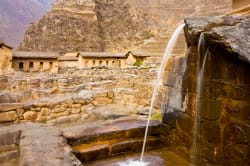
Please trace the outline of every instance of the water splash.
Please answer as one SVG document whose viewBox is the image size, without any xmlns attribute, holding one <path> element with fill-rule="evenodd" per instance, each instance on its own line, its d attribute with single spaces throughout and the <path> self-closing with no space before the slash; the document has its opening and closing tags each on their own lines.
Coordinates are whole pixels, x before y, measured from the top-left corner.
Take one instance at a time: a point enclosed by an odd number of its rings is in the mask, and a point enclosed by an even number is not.
<svg viewBox="0 0 250 166">
<path fill-rule="evenodd" d="M 149 166 L 150 163 L 149 162 L 145 162 L 137 160 L 136 161 L 132 160 L 128 160 L 130 161 L 118 163 L 119 165 L 120 166 Z"/>
<path fill-rule="evenodd" d="M 178 38 L 180 33 L 184 27 L 185 25 L 184 23 L 179 25 L 171 37 L 167 46 L 165 50 L 161 65 L 158 73 L 156 83 L 155 83 L 153 92 L 151 100 L 149 112 L 146 128 L 145 132 L 143 145 L 141 154 L 140 161 L 141 163 L 143 160 L 143 158 L 145 150 L 146 143 L 148 131 L 150 120 L 150 119 L 152 112 L 153 107 L 160 85 L 162 81 L 162 77 L 164 72 L 165 66 L 166 68 L 167 61 L 172 50 Z"/>
<path fill-rule="evenodd" d="M 206 61 L 208 53 L 208 49 L 209 50 L 206 43 L 204 34 L 202 33 L 200 36 L 198 46 L 197 66 L 197 79 L 196 94 L 195 116 L 194 127 L 193 140 L 193 164 L 199 163 L 198 161 L 199 147 L 198 147 L 200 139 L 200 133 L 199 135 L 200 127 L 200 103 L 201 93 L 203 86 L 203 79 Z M 201 60 L 202 56 L 204 56 L 202 64 L 201 65 Z"/>
</svg>

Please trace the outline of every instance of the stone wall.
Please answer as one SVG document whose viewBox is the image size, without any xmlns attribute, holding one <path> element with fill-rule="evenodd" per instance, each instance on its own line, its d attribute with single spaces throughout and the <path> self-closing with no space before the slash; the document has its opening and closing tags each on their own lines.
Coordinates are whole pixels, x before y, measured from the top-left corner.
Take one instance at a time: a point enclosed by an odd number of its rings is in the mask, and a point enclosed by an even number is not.
<svg viewBox="0 0 250 166">
<path fill-rule="evenodd" d="M 78 120 L 82 117 L 87 118 L 89 117 L 90 112 L 88 112 L 89 105 L 90 103 L 93 107 L 96 106 L 113 103 L 113 98 L 114 96 L 112 91 L 104 91 L 95 93 L 89 92 L 87 96 L 81 95 L 60 95 L 44 99 L 40 101 L 39 100 L 30 102 L 20 103 L 9 103 L 1 104 L 0 107 L 1 112 L 0 117 L 0 123 L 7 122 L 15 122 L 26 121 L 43 122 L 51 121 L 54 119 L 60 118 L 59 121 L 65 121 L 65 122 Z"/>
<path fill-rule="evenodd" d="M 59 68 L 75 68 L 79 67 L 79 63 L 78 60 L 59 60 L 58 64 Z"/>
<path fill-rule="evenodd" d="M 57 73 L 58 71 L 58 61 L 57 59 L 53 59 L 37 58 L 25 58 L 27 59 L 21 58 L 14 58 L 12 62 L 12 66 L 15 71 L 33 72 L 46 71 L 46 72 Z M 20 63 L 22 63 L 22 68 L 20 68 Z"/>
<path fill-rule="evenodd" d="M 10 122 L 30 121 L 39 122 L 50 122 L 54 124 L 72 121 L 80 120 L 104 118 L 104 119 L 122 116 L 136 115 L 140 112 L 144 113 L 148 109 L 152 93 L 153 81 L 156 77 L 156 70 L 150 69 L 116 69 L 116 70 L 102 68 L 104 69 L 89 69 L 79 70 L 73 69 L 60 74 L 38 73 L 40 74 L 30 73 L 18 73 L 1 77 L 0 96 L 0 119 L 1 123 Z M 158 110 L 159 106 L 159 102 L 154 109 Z"/>
<path fill-rule="evenodd" d="M 9 70 L 11 69 L 12 55 L 11 48 L 7 47 L 1 43 L 0 44 L 0 75 L 2 74 L 4 70 Z"/>
<path fill-rule="evenodd" d="M 90 58 L 88 57 L 84 57 L 80 56 L 79 61 L 80 67 L 90 68 L 93 67 L 104 67 L 102 66 L 114 68 L 122 67 L 126 67 L 125 65 L 126 59 L 124 58 L 115 58 L 117 57 L 105 58 L 106 57 L 102 58 L 94 57 Z"/>
<path fill-rule="evenodd" d="M 172 143 L 173 149 L 182 155 L 188 158 L 197 165 L 249 165 L 249 123 L 250 125 L 249 116 L 249 93 L 250 81 L 248 75 L 250 71 L 249 62 L 249 45 L 246 44 L 249 24 L 249 18 L 245 17 L 217 17 L 213 18 L 200 18 L 186 19 L 186 25 L 185 32 L 188 48 L 186 59 L 184 62 L 187 66 L 182 77 L 181 91 L 181 95 L 178 101 L 184 105 L 179 109 L 179 105 L 175 105 L 176 101 L 171 104 L 170 99 L 166 101 L 165 111 L 163 121 L 175 128 L 169 136 Z M 196 106 L 197 96 L 196 92 L 197 84 L 197 68 L 198 46 L 199 37 L 202 32 L 204 33 L 204 43 L 201 50 L 208 50 L 205 64 L 200 100 L 200 106 L 199 113 L 197 113 Z M 171 72 L 167 79 L 172 80 L 168 85 L 175 80 L 180 80 L 175 77 L 175 72 Z M 194 114 L 199 114 L 196 125 L 194 128 Z M 199 64 L 203 64 L 204 54 L 203 53 Z M 170 94 L 169 98 L 176 98 Z M 196 137 L 196 144 L 194 144 L 194 137 Z M 182 65 L 178 64 L 176 66 L 181 68 Z M 179 85 L 176 82 L 172 85 Z"/>
</svg>

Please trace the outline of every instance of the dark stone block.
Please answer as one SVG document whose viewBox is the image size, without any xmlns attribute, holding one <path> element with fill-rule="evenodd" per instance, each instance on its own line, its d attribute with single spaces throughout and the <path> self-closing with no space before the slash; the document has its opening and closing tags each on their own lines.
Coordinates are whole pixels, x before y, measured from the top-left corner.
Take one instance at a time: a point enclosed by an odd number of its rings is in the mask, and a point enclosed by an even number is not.
<svg viewBox="0 0 250 166">
<path fill-rule="evenodd" d="M 235 100 L 227 100 L 225 104 L 225 108 L 224 108 L 228 115 L 229 116 L 238 120 L 247 121 L 249 121 L 250 119 L 250 102 L 239 101 Z"/>
<path fill-rule="evenodd" d="M 246 125 L 237 124 L 233 123 L 228 123 L 225 127 L 223 133 L 223 140 L 227 142 L 231 142 L 235 144 L 249 144 L 250 140 L 250 136 L 249 138 L 250 132 L 250 126 L 246 124 Z"/>
<path fill-rule="evenodd" d="M 3 163 L 14 159 L 18 158 L 19 155 L 18 150 L 11 150 L 13 151 L 9 151 L 0 153 L 0 163 Z"/>
<path fill-rule="evenodd" d="M 221 151 L 220 144 L 215 144 L 203 143 L 202 141 L 201 146 L 199 146 L 199 159 L 201 164 L 200 165 L 212 164 L 216 165 L 221 163 L 222 155 Z"/>
<path fill-rule="evenodd" d="M 174 108 L 173 108 L 169 106 L 165 106 L 165 109 L 163 111 L 163 123 L 167 124 L 174 128 L 176 128 L 176 123 L 177 117 L 176 117 L 177 115 Z"/>
<path fill-rule="evenodd" d="M 223 109 L 222 101 L 218 100 L 212 100 L 208 98 L 202 98 L 200 101 L 200 115 L 202 119 L 209 120 L 216 120 L 220 118 L 221 113 Z"/>
<path fill-rule="evenodd" d="M 171 71 L 167 73 L 167 77 L 165 77 L 164 84 L 165 85 L 169 87 L 173 87 L 173 88 L 178 86 L 179 83 L 179 79 L 177 74 Z"/>
<path fill-rule="evenodd" d="M 217 144 L 221 143 L 221 138 L 220 134 L 222 130 L 221 129 L 220 124 L 216 121 L 202 121 L 200 125 L 200 133 L 197 133 L 201 135 L 201 138 L 200 136 L 202 142 L 205 142 L 213 144 Z"/>
<path fill-rule="evenodd" d="M 0 146 L 8 145 L 17 144 L 18 144 L 20 139 L 21 131 L 11 131 L 9 132 L 5 132 L 0 134 Z"/>
<path fill-rule="evenodd" d="M 183 58 L 179 58 L 175 60 L 174 71 L 179 75 L 181 75 L 185 73 L 186 69 L 186 65 L 187 61 L 186 57 L 181 57 Z"/>
<path fill-rule="evenodd" d="M 191 137 L 193 137 L 194 123 L 194 118 L 193 118 L 190 116 L 189 116 L 183 112 L 182 111 L 178 111 L 177 114 L 177 130 L 181 130 L 180 131 L 185 133 Z"/>
</svg>

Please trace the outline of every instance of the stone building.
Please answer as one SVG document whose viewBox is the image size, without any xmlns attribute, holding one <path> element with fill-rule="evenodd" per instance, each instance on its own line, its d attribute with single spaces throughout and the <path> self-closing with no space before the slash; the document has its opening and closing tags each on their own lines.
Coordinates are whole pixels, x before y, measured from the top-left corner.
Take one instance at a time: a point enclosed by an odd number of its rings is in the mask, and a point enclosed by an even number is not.
<svg viewBox="0 0 250 166">
<path fill-rule="evenodd" d="M 4 70 L 9 70 L 11 69 L 12 57 L 12 48 L 4 43 L 0 43 L 0 75 L 2 74 Z"/>
<path fill-rule="evenodd" d="M 58 71 L 58 60 L 59 54 L 54 52 L 32 52 L 16 51 L 18 52 L 13 52 L 13 61 L 12 66 L 16 71 L 33 72 L 37 72 L 41 71 L 46 72 L 57 73 Z"/>
<path fill-rule="evenodd" d="M 79 66 L 79 61 L 78 63 L 79 57 L 79 53 L 77 52 L 75 53 L 67 53 L 63 56 L 61 56 L 58 58 L 59 68 L 62 69 L 75 68 Z"/>
<path fill-rule="evenodd" d="M 101 52 L 81 52 L 79 56 L 79 67 L 84 67 L 88 68 L 93 67 L 103 67 L 120 68 L 124 68 L 136 65 L 136 62 L 141 65 L 145 59 L 147 57 L 145 56 L 137 56 L 137 55 L 132 53 L 132 52 L 123 53 L 119 53 Z"/>
</svg>

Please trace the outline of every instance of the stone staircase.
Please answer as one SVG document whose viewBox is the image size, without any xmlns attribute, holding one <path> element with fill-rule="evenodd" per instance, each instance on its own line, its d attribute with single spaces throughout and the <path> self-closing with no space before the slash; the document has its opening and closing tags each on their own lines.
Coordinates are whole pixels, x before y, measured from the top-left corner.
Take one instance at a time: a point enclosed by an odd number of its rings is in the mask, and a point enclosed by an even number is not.
<svg viewBox="0 0 250 166">
<path fill-rule="evenodd" d="M 173 28 L 168 31 L 164 33 L 160 34 L 153 39 L 151 39 L 145 42 L 143 45 L 136 49 L 132 51 L 133 54 L 138 55 L 144 56 L 148 56 L 145 62 L 144 63 L 146 66 L 155 67 L 159 66 L 161 64 L 162 58 L 164 54 L 166 47 L 171 37 L 175 30 L 175 28 Z M 171 56 L 173 57 L 180 56 L 184 55 L 184 54 L 186 50 L 186 46 L 185 41 L 184 32 L 181 32 L 181 33 L 173 49 Z"/>
<path fill-rule="evenodd" d="M 68 142 L 73 147 L 74 153 L 83 164 L 90 161 L 108 158 L 115 156 L 120 155 L 137 152 L 140 152 L 142 148 L 145 129 L 146 121 L 142 120 L 122 120 L 113 123 L 104 125 L 100 127 L 81 130 L 77 129 L 76 132 L 73 128 L 70 132 L 64 132 L 63 136 L 64 135 Z M 164 145 L 162 138 L 161 130 L 164 125 L 157 121 L 151 121 L 149 129 L 149 135 L 147 139 L 147 143 L 146 150 L 150 150 L 160 148 Z"/>
</svg>

